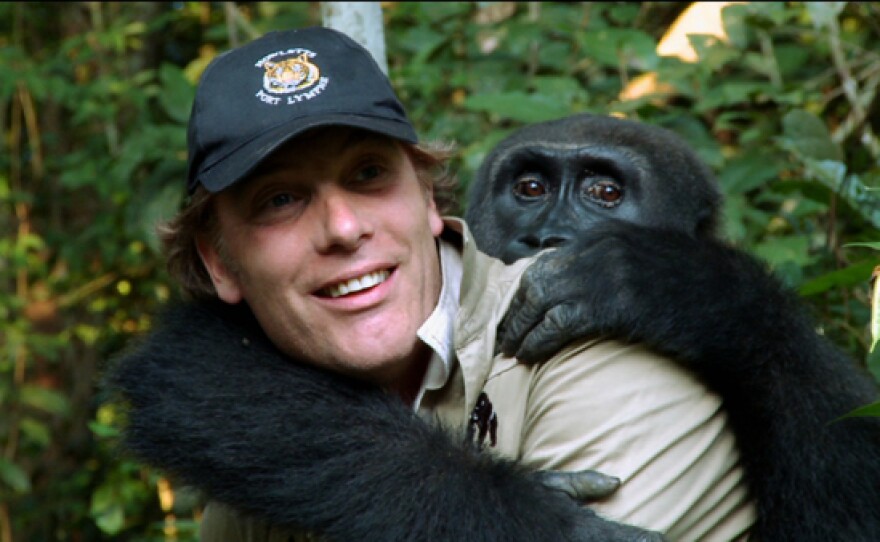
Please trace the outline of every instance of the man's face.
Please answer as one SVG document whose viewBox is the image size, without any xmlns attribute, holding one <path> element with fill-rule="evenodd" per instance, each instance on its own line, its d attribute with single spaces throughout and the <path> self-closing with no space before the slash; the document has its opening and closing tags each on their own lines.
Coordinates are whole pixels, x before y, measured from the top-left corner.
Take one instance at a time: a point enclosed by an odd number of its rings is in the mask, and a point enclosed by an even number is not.
<svg viewBox="0 0 880 542">
<path fill-rule="evenodd" d="M 224 250 L 222 256 L 212 244 L 200 239 L 199 248 L 220 298 L 229 303 L 247 301 L 265 332 L 281 350 L 301 360 L 384 385 L 397 383 L 421 351 L 416 331 L 431 313 L 439 297 L 441 280 L 435 239 L 443 225 L 430 193 L 419 183 L 411 159 L 398 142 L 367 132 L 344 128 L 329 128 L 306 133 L 274 153 L 251 178 L 216 195 L 215 206 Z"/>
</svg>

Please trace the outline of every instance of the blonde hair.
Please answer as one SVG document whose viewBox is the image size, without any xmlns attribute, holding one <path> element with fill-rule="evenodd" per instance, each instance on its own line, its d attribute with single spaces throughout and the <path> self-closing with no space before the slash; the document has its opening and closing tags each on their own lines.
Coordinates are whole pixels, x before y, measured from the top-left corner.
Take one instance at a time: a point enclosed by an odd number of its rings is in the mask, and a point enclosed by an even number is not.
<svg viewBox="0 0 880 542">
<path fill-rule="evenodd" d="M 199 299 L 214 298 L 217 294 L 207 270 L 197 249 L 199 235 L 212 244 L 226 265 L 234 264 L 229 259 L 220 231 L 213 203 L 213 195 L 200 185 L 195 192 L 185 201 L 183 207 L 175 217 L 157 227 L 157 233 L 161 241 L 168 271 L 171 276 L 180 286 L 187 297 Z M 419 180 L 426 189 L 430 189 L 439 212 L 445 214 L 457 212 L 457 196 L 458 180 L 449 167 L 449 160 L 456 150 L 453 144 L 433 142 L 415 145 L 401 144 L 413 163 Z"/>
</svg>

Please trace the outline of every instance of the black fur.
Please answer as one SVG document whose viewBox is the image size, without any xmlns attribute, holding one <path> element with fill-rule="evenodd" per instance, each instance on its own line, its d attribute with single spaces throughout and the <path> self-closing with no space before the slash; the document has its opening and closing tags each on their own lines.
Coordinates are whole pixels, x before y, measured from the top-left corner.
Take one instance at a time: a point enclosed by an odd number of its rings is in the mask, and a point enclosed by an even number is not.
<svg viewBox="0 0 880 542">
<path fill-rule="evenodd" d="M 176 306 L 161 316 L 158 329 L 112 365 L 107 382 L 130 406 L 124 445 L 139 458 L 204 491 L 212 498 L 282 526 L 293 526 L 319 532 L 334 541 L 643 541 L 660 540 L 654 535 L 603 520 L 562 493 L 545 487 L 517 464 L 475 451 L 458 436 L 429 426 L 396 398 L 366 384 L 290 361 L 270 344 L 247 309 L 215 303 Z"/>
<path fill-rule="evenodd" d="M 690 368 L 723 399 L 759 512 L 752 536 L 763 541 L 880 541 L 880 418 L 838 418 L 853 409 L 877 400 L 877 385 L 853 360 L 817 333 L 805 307 L 752 257 L 723 243 L 713 232 L 721 199 L 713 177 L 684 143 L 664 129 L 622 120 L 584 115 L 527 127 L 498 145 L 489 155 L 473 185 L 467 219 L 481 250 L 510 261 L 548 246 L 561 246 L 540 258 L 526 273 L 499 335 L 502 351 L 528 361 L 541 361 L 569 341 L 587 336 L 609 336 L 645 344 Z M 582 186 L 596 178 L 588 168 L 623 185 L 624 202 L 609 210 L 583 197 Z M 532 199 L 514 198 L 512 184 L 525 177 L 547 184 L 547 196 Z"/>
</svg>

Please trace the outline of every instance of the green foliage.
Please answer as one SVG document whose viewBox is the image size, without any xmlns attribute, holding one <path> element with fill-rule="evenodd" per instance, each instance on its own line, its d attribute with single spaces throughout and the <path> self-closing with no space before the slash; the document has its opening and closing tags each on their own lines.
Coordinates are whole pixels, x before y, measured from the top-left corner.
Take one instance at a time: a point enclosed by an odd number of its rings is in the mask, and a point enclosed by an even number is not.
<svg viewBox="0 0 880 542">
<path fill-rule="evenodd" d="M 195 540 L 200 500 L 184 488 L 172 487 L 172 504 L 162 476 L 119 454 L 115 446 L 122 414 L 109 405 L 98 383 L 105 364 L 138 334 L 149 329 L 155 311 L 177 292 L 164 273 L 154 226 L 175 212 L 182 198 L 186 164 L 186 123 L 197 77 L 215 54 L 265 31 L 320 23 L 318 3 L 0 3 L 0 128 L 3 134 L 0 162 L 0 362 L 0 533 L 9 526 L 16 540 L 163 540 L 175 528 L 179 540 Z M 813 307 L 820 330 L 861 359 L 880 377 L 880 354 L 869 352 L 869 276 L 878 262 L 880 144 L 871 128 L 879 120 L 875 97 L 880 78 L 880 9 L 873 3 L 754 3 L 733 5 L 723 10 L 727 41 L 703 33 L 689 36 L 699 62 L 657 55 L 656 46 L 683 3 L 578 3 L 384 2 L 390 75 L 423 139 L 456 141 L 461 152 L 454 163 L 465 186 L 489 149 L 512 130 L 524 124 L 580 112 L 609 113 L 663 126 L 683 136 L 717 173 L 726 196 L 723 231 L 731 241 L 762 258 Z M 624 99 L 621 91 L 650 73 L 657 79 L 651 92 Z"/>
<path fill-rule="evenodd" d="M 858 417 L 880 417 L 880 402 L 872 403 L 872 404 L 861 407 L 845 415 L 841 418 Z"/>
</svg>

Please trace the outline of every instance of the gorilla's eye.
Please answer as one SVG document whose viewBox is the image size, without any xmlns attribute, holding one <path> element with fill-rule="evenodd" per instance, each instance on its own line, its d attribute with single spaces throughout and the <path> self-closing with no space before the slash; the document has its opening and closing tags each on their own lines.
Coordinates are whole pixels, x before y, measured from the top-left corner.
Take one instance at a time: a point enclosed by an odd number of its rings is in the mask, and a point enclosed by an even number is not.
<svg viewBox="0 0 880 542">
<path fill-rule="evenodd" d="M 532 176 L 523 176 L 517 180 L 513 187 L 513 191 L 515 195 L 523 199 L 530 200 L 537 199 L 545 196 L 548 192 L 546 185 L 536 177 Z"/>
<path fill-rule="evenodd" d="M 622 186 L 615 182 L 606 178 L 595 182 L 586 187 L 585 192 L 586 196 L 593 202 L 605 208 L 613 208 L 623 202 L 624 191 Z"/>
</svg>

